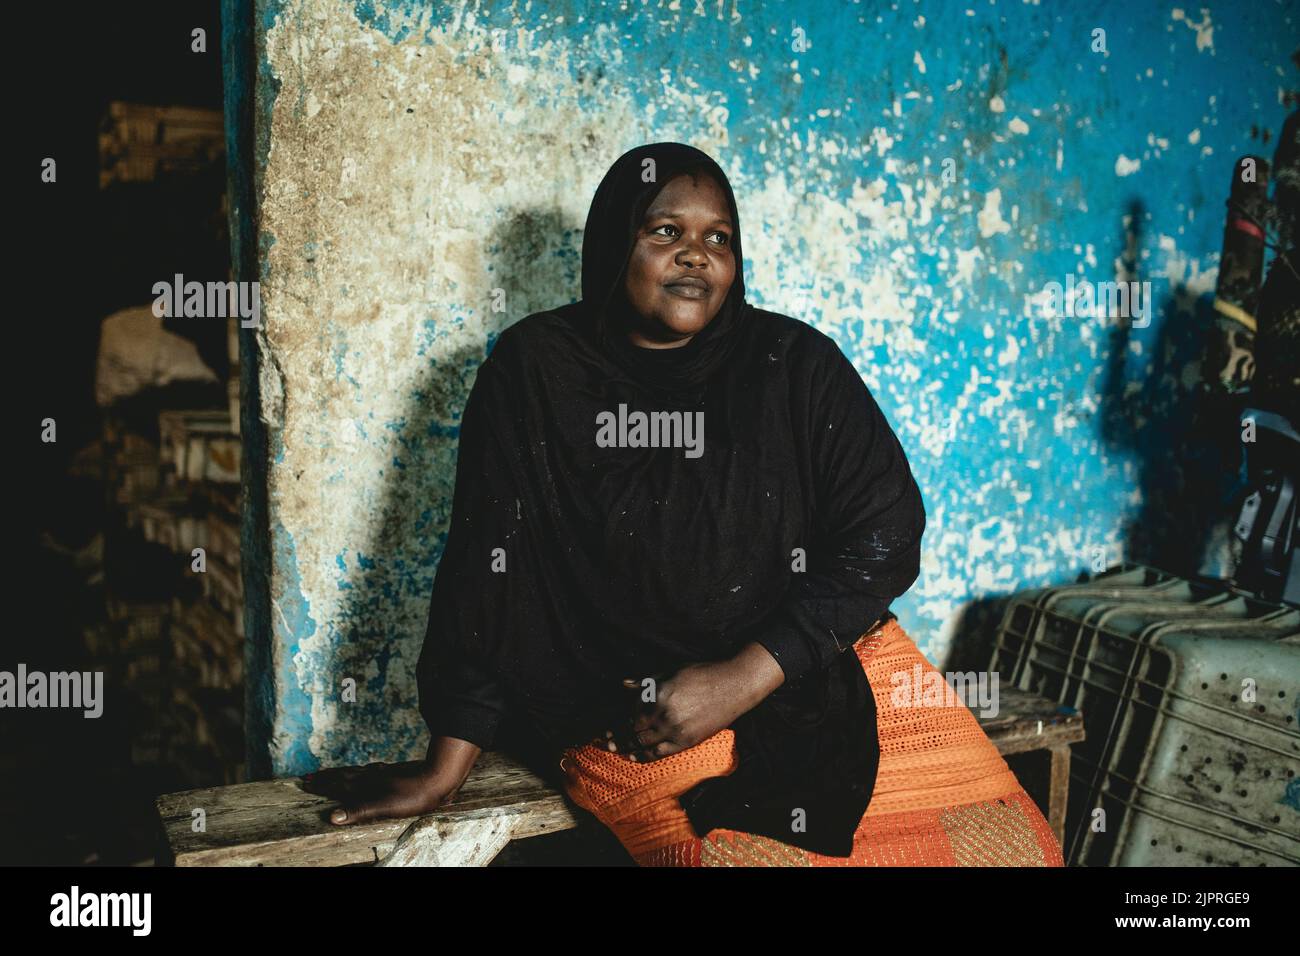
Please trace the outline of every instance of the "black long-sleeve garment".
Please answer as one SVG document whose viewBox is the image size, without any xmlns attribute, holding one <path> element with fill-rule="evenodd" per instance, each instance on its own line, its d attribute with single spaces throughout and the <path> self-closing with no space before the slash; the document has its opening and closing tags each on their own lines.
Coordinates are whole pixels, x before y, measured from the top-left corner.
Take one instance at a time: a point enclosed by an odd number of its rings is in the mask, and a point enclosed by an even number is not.
<svg viewBox="0 0 1300 956">
<path fill-rule="evenodd" d="M 701 835 L 716 826 L 758 832 L 820 852 L 845 856 L 870 795 L 878 757 L 873 698 L 852 645 L 916 579 L 925 517 L 921 497 L 899 443 L 855 368 L 828 337 L 798 320 L 754 309 L 728 362 L 703 399 L 704 454 L 692 460 L 679 448 L 598 448 L 595 439 L 600 410 L 663 408 L 629 380 L 583 362 L 577 315 L 572 307 L 529 317 L 505 332 L 480 370 L 462 420 L 452 523 L 437 580 L 420 672 L 421 707 L 432 732 L 490 748 L 504 716 L 513 706 L 533 739 L 526 751 L 553 764 L 564 746 L 589 742 L 628 713 L 621 678 L 667 673 L 687 663 L 730 657 L 752 640 L 765 646 L 785 670 L 786 683 L 735 724 L 741 769 L 729 777 L 706 781 L 681 799 Z M 603 583 L 585 595 L 570 588 L 565 562 L 583 540 L 580 578 L 592 570 Z M 795 807 L 806 811 L 807 833 L 790 831 Z M 573 486 L 555 479 L 561 472 L 578 478 Z M 807 570 L 795 570 L 802 547 Z"/>
<path fill-rule="evenodd" d="M 732 724 L 740 762 L 734 774 L 705 780 L 679 798 L 699 835 L 720 827 L 763 834 L 819 853 L 846 857 L 874 785 L 879 756 L 874 699 L 853 645 L 917 579 L 924 506 L 902 448 L 860 375 L 830 338 L 797 319 L 754 308 L 745 302 L 738 213 L 726 177 L 702 153 L 678 144 L 656 144 L 624 154 L 598 190 L 583 240 L 583 302 L 528 316 L 504 332 L 481 367 L 463 415 L 451 524 L 433 589 L 428 630 L 417 670 L 421 710 L 433 734 L 513 750 L 552 780 L 562 748 L 586 743 L 630 718 L 623 678 L 664 677 L 687 663 L 728 659 L 755 640 L 770 652 L 786 673 L 783 685 Z M 647 153 L 657 158 L 660 184 L 688 164 L 702 164 L 724 187 L 732 212 L 736 278 L 723 311 L 685 347 L 641 349 L 600 325 L 627 312 L 615 301 L 637 221 L 658 188 L 637 179 Z M 703 453 L 680 447 L 604 447 L 596 438 L 602 417 L 621 410 L 703 415 Z"/>
</svg>

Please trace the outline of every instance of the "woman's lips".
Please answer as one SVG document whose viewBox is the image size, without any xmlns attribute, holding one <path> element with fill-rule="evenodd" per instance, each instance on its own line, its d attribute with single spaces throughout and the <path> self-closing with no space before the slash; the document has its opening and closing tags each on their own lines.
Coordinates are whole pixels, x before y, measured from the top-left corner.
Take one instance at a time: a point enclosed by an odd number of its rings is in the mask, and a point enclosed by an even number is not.
<svg viewBox="0 0 1300 956">
<path fill-rule="evenodd" d="M 680 297 L 690 299 L 707 299 L 710 293 L 709 289 L 697 284 L 678 283 L 674 284 L 669 284 L 664 286 L 669 292 Z"/>
</svg>

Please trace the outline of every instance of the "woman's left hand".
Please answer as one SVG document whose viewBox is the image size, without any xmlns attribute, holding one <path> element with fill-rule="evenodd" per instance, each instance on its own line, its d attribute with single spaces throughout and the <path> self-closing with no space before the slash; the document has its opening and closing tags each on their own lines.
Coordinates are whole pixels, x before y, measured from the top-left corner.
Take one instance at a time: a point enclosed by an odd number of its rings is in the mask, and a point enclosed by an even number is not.
<svg viewBox="0 0 1300 956">
<path fill-rule="evenodd" d="M 654 686 L 653 701 L 642 700 L 645 689 L 640 681 L 625 680 L 624 684 L 637 702 L 636 712 L 627 726 L 606 730 L 605 740 L 596 742 L 635 761 L 647 762 L 688 749 L 727 727 L 738 717 L 754 707 L 784 681 L 784 674 L 779 664 L 760 644 L 750 644 L 735 657 L 725 661 L 687 665 Z"/>
</svg>

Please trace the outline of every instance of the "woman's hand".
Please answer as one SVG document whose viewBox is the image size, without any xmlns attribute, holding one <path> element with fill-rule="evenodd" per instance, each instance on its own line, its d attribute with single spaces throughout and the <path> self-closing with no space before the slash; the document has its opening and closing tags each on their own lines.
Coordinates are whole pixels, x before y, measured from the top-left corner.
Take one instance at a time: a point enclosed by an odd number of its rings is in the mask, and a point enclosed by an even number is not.
<svg viewBox="0 0 1300 956">
<path fill-rule="evenodd" d="M 636 712 L 627 727 L 605 731 L 605 740 L 595 742 L 634 761 L 647 762 L 688 749 L 727 727 L 738 717 L 757 705 L 784 681 L 784 672 L 769 652 L 759 644 L 752 643 L 728 661 L 687 665 L 665 680 L 656 683 L 653 701 L 642 700 L 645 689 L 640 681 L 624 680 L 624 686 L 636 697 Z"/>
<path fill-rule="evenodd" d="M 441 737 L 431 742 L 425 762 L 398 764 L 375 762 L 360 768 L 334 768 L 307 775 L 303 778 L 305 790 L 334 799 L 343 805 L 331 812 L 330 823 L 351 825 L 381 819 L 419 816 L 453 800 L 481 751 L 476 745 L 455 738 Z"/>
</svg>

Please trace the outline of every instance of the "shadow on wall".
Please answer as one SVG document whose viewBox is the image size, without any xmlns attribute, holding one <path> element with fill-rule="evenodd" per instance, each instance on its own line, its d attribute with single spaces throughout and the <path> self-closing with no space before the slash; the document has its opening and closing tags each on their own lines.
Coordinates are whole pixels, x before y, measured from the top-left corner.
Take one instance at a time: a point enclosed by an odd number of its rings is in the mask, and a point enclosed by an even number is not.
<svg viewBox="0 0 1300 956">
<path fill-rule="evenodd" d="M 1150 355 L 1133 356 L 1131 323 L 1118 320 L 1112 330 L 1099 411 L 1102 437 L 1108 448 L 1135 456 L 1140 507 L 1124 528 L 1124 555 L 1106 555 L 1107 565 L 1125 559 L 1151 565 L 1180 576 L 1195 577 L 1201 568 L 1215 527 L 1232 514 L 1231 500 L 1238 485 L 1241 451 L 1238 402 L 1205 385 L 1200 367 L 1215 323 L 1211 294 L 1197 296 L 1180 283 L 1151 315 L 1157 332 Z M 1130 227 L 1124 236 L 1121 255 L 1124 271 L 1138 282 L 1137 255 L 1145 209 L 1138 200 L 1128 207 Z M 1136 356 L 1144 372 L 1132 384 L 1126 370 Z"/>
<path fill-rule="evenodd" d="M 334 687 L 346 676 L 365 674 L 378 667 L 363 695 L 387 709 L 406 704 L 392 688 L 415 688 L 415 669 L 424 637 L 434 575 L 449 525 L 460 417 L 478 370 L 502 331 L 522 316 L 563 304 L 573 280 L 571 262 L 566 258 L 573 230 L 557 209 L 517 211 L 497 233 L 488 249 L 487 286 L 502 289 L 507 310 L 493 313 L 491 297 L 480 303 L 465 303 L 466 310 L 486 310 L 488 332 L 484 341 L 464 343 L 450 352 L 432 354 L 418 381 L 410 383 L 411 404 L 405 409 L 397 442 L 410 464 L 385 469 L 375 521 L 377 555 L 344 604 L 339 617 L 341 637 L 330 663 Z M 413 738 L 397 713 L 377 712 L 373 707 L 339 707 L 327 752 L 319 755 L 324 765 L 354 765 L 382 759 L 416 759 L 424 757 L 425 727 L 417 718 Z M 377 727 L 389 731 L 378 753 L 364 741 L 373 740 Z M 429 317 L 441 326 L 449 320 L 450 311 L 440 310 Z M 399 619 L 408 623 L 404 634 L 392 623 Z M 433 467 L 446 468 L 443 474 L 430 474 Z M 411 748 L 406 757 L 396 752 Z"/>
<path fill-rule="evenodd" d="M 1010 600 L 1010 595 L 986 596 L 969 602 L 962 608 L 945 661 L 935 663 L 942 672 L 979 672 L 987 670 L 993 656 L 994 639 L 1005 609 Z"/>
<path fill-rule="evenodd" d="M 1201 362 L 1215 321 L 1211 294 L 1197 296 L 1180 283 L 1150 316 L 1156 332 L 1151 351 L 1134 352 L 1135 336 L 1129 320 L 1111 320 L 1098 412 L 1100 436 L 1107 449 L 1135 459 L 1140 505 L 1123 529 L 1123 553 L 1104 555 L 1106 566 L 1126 560 L 1150 565 L 1180 576 L 1197 577 L 1216 526 L 1237 512 L 1241 455 L 1239 402 L 1202 382 Z M 996 632 L 1011 593 L 971 601 L 962 610 L 943 670 L 982 670 L 990 664 Z M 1121 224 L 1118 279 L 1141 281 L 1137 262 L 1146 207 L 1135 199 Z M 1130 362 L 1142 371 L 1130 379 Z M 1091 564 L 1092 555 L 1080 555 L 1080 561 Z M 1067 405 L 1079 399 L 1067 393 Z"/>
</svg>

